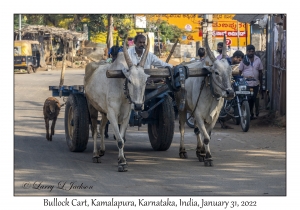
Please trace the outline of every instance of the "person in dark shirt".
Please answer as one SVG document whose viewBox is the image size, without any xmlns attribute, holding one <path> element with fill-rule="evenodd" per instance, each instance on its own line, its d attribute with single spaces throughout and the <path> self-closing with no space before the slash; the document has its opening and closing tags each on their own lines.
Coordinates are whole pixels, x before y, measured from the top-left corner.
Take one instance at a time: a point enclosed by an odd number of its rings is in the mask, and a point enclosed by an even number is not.
<svg viewBox="0 0 300 210">
<path fill-rule="evenodd" d="M 238 51 L 235 51 L 232 57 L 228 57 L 227 60 L 229 64 L 229 65 L 233 65 L 238 64 L 242 61 L 244 57 L 244 53 L 242 51 L 236 50 Z"/>
<path fill-rule="evenodd" d="M 111 57 L 112 58 L 112 62 L 114 62 L 115 58 L 116 59 L 119 52 L 123 52 L 123 48 L 122 46 L 118 47 L 120 46 L 113 46 L 109 49 L 108 53 L 108 57 Z"/>
<path fill-rule="evenodd" d="M 199 48 L 197 53 L 200 58 L 200 62 L 204 60 L 205 56 L 205 49 L 203 48 Z"/>
</svg>

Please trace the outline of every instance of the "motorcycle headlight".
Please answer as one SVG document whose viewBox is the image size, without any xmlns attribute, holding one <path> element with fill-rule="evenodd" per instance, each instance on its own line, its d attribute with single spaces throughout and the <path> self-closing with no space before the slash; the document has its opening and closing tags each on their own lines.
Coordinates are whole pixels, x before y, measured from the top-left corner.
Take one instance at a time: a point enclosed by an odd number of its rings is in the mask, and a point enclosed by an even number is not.
<svg viewBox="0 0 300 210">
<path fill-rule="evenodd" d="M 238 87 L 239 91 L 246 91 L 247 90 L 247 86 L 240 86 Z"/>
</svg>

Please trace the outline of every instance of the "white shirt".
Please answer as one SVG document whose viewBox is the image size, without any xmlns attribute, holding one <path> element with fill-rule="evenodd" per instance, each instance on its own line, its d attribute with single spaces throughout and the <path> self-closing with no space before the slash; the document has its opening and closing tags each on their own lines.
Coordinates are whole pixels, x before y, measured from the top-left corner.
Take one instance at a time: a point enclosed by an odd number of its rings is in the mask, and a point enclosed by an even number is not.
<svg viewBox="0 0 300 210">
<path fill-rule="evenodd" d="M 144 69 L 150 69 L 151 65 L 152 65 L 158 68 L 163 68 L 167 66 L 173 67 L 172 65 L 164 62 L 160 60 L 157 56 L 150 52 L 148 52 L 147 58 L 144 67 Z M 136 65 L 139 63 L 145 51 L 145 49 L 144 48 L 143 53 L 141 57 L 138 57 L 138 55 L 135 50 L 135 47 L 132 47 L 128 49 L 128 53 L 130 57 L 133 64 Z"/>
</svg>

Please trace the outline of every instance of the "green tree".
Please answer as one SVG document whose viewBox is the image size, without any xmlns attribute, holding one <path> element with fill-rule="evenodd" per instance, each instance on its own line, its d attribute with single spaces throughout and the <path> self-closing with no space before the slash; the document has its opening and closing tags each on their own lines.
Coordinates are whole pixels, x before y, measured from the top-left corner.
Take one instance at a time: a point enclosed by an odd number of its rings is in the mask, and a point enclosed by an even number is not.
<svg viewBox="0 0 300 210">
<path fill-rule="evenodd" d="M 175 25 L 173 25 L 169 24 L 166 20 L 156 19 L 158 20 L 153 20 L 152 16 L 148 16 L 147 19 L 147 31 L 154 32 L 156 35 L 161 36 L 161 40 L 165 41 L 165 40 L 169 39 L 171 42 L 175 42 L 176 40 L 184 35 L 187 35 L 192 32 L 189 32 L 179 28 Z"/>
<path fill-rule="evenodd" d="M 130 14 L 22 14 L 22 16 L 26 17 L 26 24 L 35 25 L 47 25 L 56 27 L 60 27 L 60 21 L 67 21 L 66 28 L 73 31 L 83 31 L 83 24 L 87 24 L 88 27 L 92 35 L 101 32 L 108 32 L 108 17 L 111 16 L 114 21 L 114 25 L 121 34 L 125 34 L 125 30 L 130 30 L 134 24 L 123 23 L 125 19 L 133 19 L 134 15 Z M 16 17 L 15 19 L 15 27 L 18 27 L 18 24 L 16 24 Z"/>
<path fill-rule="evenodd" d="M 19 14 L 14 14 L 14 30 L 18 30 L 19 28 L 19 23 L 20 25 L 19 20 Z M 26 23 L 25 18 L 24 17 L 26 16 L 21 15 L 21 27 L 23 27 Z"/>
<path fill-rule="evenodd" d="M 46 25 L 58 27 L 60 21 L 66 18 L 70 18 L 71 15 L 66 15 L 48 14 L 24 14 L 24 15 L 26 18 L 26 23 L 32 25 Z"/>
</svg>

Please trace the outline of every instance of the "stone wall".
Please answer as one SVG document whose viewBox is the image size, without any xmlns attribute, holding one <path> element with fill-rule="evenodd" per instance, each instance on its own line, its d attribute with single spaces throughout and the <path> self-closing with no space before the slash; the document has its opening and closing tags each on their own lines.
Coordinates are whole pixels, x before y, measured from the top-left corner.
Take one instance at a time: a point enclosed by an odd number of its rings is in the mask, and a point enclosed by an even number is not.
<svg viewBox="0 0 300 210">
<path fill-rule="evenodd" d="M 196 44 L 195 42 L 191 42 L 189 45 L 177 44 L 177 45 L 174 51 L 173 56 L 175 58 L 189 58 L 196 57 Z M 167 51 L 171 51 L 172 47 L 173 47 L 173 43 L 169 43 L 171 44 L 167 44 L 166 47 Z"/>
<path fill-rule="evenodd" d="M 266 39 L 265 35 L 257 34 L 252 34 L 252 45 L 256 46 L 255 47 L 255 50 L 258 51 L 262 51 L 266 50 Z"/>
</svg>

